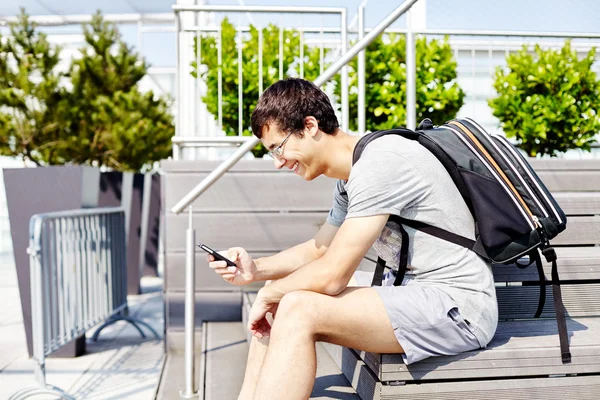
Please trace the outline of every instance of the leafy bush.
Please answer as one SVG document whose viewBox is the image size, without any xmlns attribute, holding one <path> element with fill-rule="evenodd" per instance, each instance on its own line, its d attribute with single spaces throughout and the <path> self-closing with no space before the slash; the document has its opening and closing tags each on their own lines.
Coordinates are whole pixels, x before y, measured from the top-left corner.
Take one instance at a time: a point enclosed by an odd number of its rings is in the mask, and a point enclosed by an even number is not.
<svg viewBox="0 0 600 400">
<path fill-rule="evenodd" d="M 570 42 L 566 42 L 562 50 L 542 50 L 537 44 L 532 55 L 524 45 L 520 52 L 507 56 L 508 71 L 498 68 L 495 75 L 494 87 L 499 96 L 489 101 L 495 116 L 499 118 L 502 127 L 507 137 L 516 138 L 520 147 L 531 157 L 547 154 L 553 156 L 571 149 L 577 148 L 589 151 L 595 135 L 600 131 L 600 117 L 597 112 L 600 108 L 600 83 L 592 69 L 595 58 L 595 49 L 590 50 L 587 55 L 580 60 L 575 50 L 571 48 Z"/>
<path fill-rule="evenodd" d="M 406 125 L 406 94 L 405 35 L 390 34 L 379 38 L 369 45 L 366 52 L 366 129 L 377 130 Z M 463 104 L 465 95 L 456 82 L 456 64 L 448 41 L 430 40 L 421 38 L 416 41 L 417 49 L 417 121 L 426 118 L 443 122 L 454 117 Z M 223 47 L 222 54 L 223 116 L 223 128 L 227 135 L 238 135 L 238 69 L 237 49 L 235 41 L 236 30 L 228 20 L 224 19 L 221 26 Z M 251 25 L 250 30 L 251 38 L 243 42 L 243 135 L 250 135 L 250 117 L 258 98 L 258 30 Z M 202 66 L 200 76 L 207 84 L 207 93 L 202 99 L 211 114 L 218 116 L 218 71 L 217 42 L 214 36 L 203 36 L 201 40 Z M 279 28 L 273 25 L 263 29 L 263 82 L 265 88 L 279 79 Z M 294 30 L 284 30 L 284 76 L 299 75 L 299 32 Z M 350 130 L 357 130 L 357 58 L 349 64 L 349 76 L 350 92 L 349 96 Z M 310 49 L 305 44 L 304 77 L 309 80 L 317 79 L 320 71 L 320 50 L 316 48 Z M 334 77 L 333 100 L 339 103 L 341 89 L 341 79 L 339 74 Z M 260 144 L 252 152 L 260 157 L 265 151 Z M 192 76 L 197 77 L 196 64 L 194 60 Z M 326 50 L 325 59 L 330 58 L 330 51 Z M 197 42 L 193 51 L 197 52 Z"/>
<path fill-rule="evenodd" d="M 238 109 L 239 105 L 238 90 L 238 54 L 235 27 L 225 18 L 221 25 L 222 57 L 222 117 L 223 129 L 228 136 L 237 136 L 239 123 Z M 258 29 L 250 25 L 250 37 L 243 40 L 242 64 L 243 106 L 243 136 L 250 136 L 250 118 L 260 94 L 258 85 L 259 79 Z M 200 41 L 201 64 L 207 68 L 200 68 L 200 78 L 206 82 L 208 88 L 207 93 L 202 99 L 210 113 L 218 117 L 218 43 L 215 35 L 203 35 Z M 263 90 L 279 80 L 279 28 L 272 24 L 262 29 L 263 41 L 262 64 Z M 285 29 L 283 33 L 283 76 L 299 75 L 300 33 L 295 30 Z M 314 80 L 319 74 L 318 51 L 309 53 L 308 47 L 305 46 L 304 78 Z M 252 152 L 257 157 L 261 157 L 266 151 L 260 142 Z M 197 68 L 196 61 L 192 61 L 192 75 L 197 78 Z M 194 39 L 194 55 L 198 50 L 196 39 Z"/>
<path fill-rule="evenodd" d="M 60 47 L 50 45 L 45 35 L 36 31 L 36 26 L 23 11 L 17 23 L 11 24 L 11 36 L 0 39 L 0 154 L 21 157 L 32 161 L 38 165 L 51 165 L 71 163 L 103 166 L 124 171 L 138 171 L 170 155 L 174 129 L 167 99 L 156 98 L 152 92 L 142 94 L 136 86 L 147 72 L 147 65 L 121 39 L 115 25 L 104 21 L 99 12 L 83 28 L 87 46 L 81 49 L 81 57 L 72 63 L 67 73 L 57 71 Z"/>
<path fill-rule="evenodd" d="M 60 153 L 64 148 L 63 136 L 66 125 L 67 106 L 65 100 L 67 93 L 60 84 L 65 75 L 56 68 L 59 62 L 60 47 L 50 45 L 45 34 L 36 32 L 34 23 L 22 12 L 17 23 L 10 24 L 10 35 L 4 38 L 0 33 L 0 154 L 7 156 L 19 156 L 38 165 L 47 164 L 63 164 L 65 160 Z"/>
<path fill-rule="evenodd" d="M 374 131 L 406 126 L 406 36 L 392 33 L 376 39 L 367 47 L 365 57 L 365 77 L 366 129 Z M 456 71 L 457 65 L 447 38 L 443 41 L 435 40 L 428 41 L 424 36 L 416 39 L 416 123 L 427 117 L 436 123 L 442 123 L 454 118 L 464 103 L 465 94 L 456 81 Z M 358 96 L 358 62 L 355 58 L 350 64 L 350 130 L 357 130 Z"/>
</svg>

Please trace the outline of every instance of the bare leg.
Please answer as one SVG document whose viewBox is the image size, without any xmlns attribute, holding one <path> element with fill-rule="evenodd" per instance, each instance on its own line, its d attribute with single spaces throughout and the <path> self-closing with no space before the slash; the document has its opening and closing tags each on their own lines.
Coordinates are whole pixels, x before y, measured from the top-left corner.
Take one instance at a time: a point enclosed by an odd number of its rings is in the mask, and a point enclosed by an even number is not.
<svg viewBox="0 0 600 400">
<path fill-rule="evenodd" d="M 403 349 L 398 343 L 381 299 L 373 288 L 348 288 L 336 297 L 305 291 L 292 292 L 284 296 L 279 306 L 276 320 L 273 325 L 269 347 L 260 373 L 254 399 L 259 400 L 277 399 L 304 400 L 310 397 L 316 373 L 316 362 L 315 341 L 324 341 L 375 353 L 402 353 Z"/>
<path fill-rule="evenodd" d="M 253 398 L 260 371 L 262 367 L 267 351 L 269 343 L 269 337 L 260 339 L 253 337 L 250 344 L 247 364 L 242 388 L 238 398 L 238 400 L 250 400 Z"/>
<path fill-rule="evenodd" d="M 267 337 L 260 339 L 252 337 L 250 344 L 244 379 L 241 391 L 238 397 L 238 400 L 252 400 L 253 398 L 259 376 L 269 344 L 269 338 Z M 273 318 L 271 318 L 269 313 L 268 319 L 271 324 L 273 324 Z M 274 281 L 270 280 L 265 282 L 265 286 Z"/>
</svg>

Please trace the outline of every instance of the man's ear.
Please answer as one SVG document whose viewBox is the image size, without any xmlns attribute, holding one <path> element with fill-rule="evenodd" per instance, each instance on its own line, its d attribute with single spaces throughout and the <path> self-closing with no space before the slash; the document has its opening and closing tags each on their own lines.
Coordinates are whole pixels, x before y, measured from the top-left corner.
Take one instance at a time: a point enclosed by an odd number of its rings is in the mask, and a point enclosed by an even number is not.
<svg viewBox="0 0 600 400">
<path fill-rule="evenodd" d="M 319 129 L 318 122 L 315 117 L 311 116 L 307 116 L 306 118 L 305 116 L 304 122 L 305 132 L 311 136 L 315 136 L 318 133 Z"/>
</svg>

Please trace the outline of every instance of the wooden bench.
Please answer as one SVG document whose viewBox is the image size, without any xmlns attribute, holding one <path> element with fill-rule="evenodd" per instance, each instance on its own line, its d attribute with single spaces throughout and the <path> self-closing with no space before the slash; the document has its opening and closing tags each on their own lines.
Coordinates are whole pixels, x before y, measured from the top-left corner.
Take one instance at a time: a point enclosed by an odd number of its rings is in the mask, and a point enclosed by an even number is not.
<svg viewBox="0 0 600 400">
<path fill-rule="evenodd" d="M 532 266 L 524 270 L 514 266 L 494 266 L 500 320 L 496 334 L 486 349 L 464 353 L 456 356 L 434 357 L 406 366 L 399 355 L 367 353 L 328 344 L 326 348 L 362 399 L 514 399 L 526 397 L 530 399 L 596 399 L 600 397 L 600 160 L 534 160 L 533 166 L 568 216 L 567 229 L 551 242 L 557 250 L 563 300 L 566 311 L 572 363 L 562 364 L 551 287 L 547 288 L 545 306 L 540 319 L 533 319 L 538 303 L 540 286 L 536 268 Z M 551 265 L 544 263 L 545 279 L 550 280 Z"/>
</svg>

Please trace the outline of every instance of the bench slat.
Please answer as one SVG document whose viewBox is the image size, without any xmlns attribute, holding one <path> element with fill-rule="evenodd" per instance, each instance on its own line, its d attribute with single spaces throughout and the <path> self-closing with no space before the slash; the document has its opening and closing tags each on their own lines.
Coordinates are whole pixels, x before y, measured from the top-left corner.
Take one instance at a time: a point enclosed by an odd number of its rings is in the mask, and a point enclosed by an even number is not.
<svg viewBox="0 0 600 400">
<path fill-rule="evenodd" d="M 576 246 L 589 245 L 595 245 L 600 244 L 600 216 L 570 216 L 568 220 L 566 229 L 550 241 L 554 245 L 572 245 Z"/>
<path fill-rule="evenodd" d="M 558 269 L 561 280 L 587 280 L 600 279 L 600 247 L 558 247 L 556 249 L 558 260 Z M 513 264 L 511 265 L 493 265 L 494 278 L 496 282 L 525 282 L 532 281 L 536 282 L 539 280 L 537 270 L 535 265 L 522 269 Z M 551 263 L 546 262 L 542 256 L 542 258 L 545 274 L 548 281 L 551 277 Z"/>
<path fill-rule="evenodd" d="M 600 376 L 590 377 L 563 377 L 551 379 L 531 379 L 480 381 L 449 383 L 443 383 L 432 385 L 409 385 L 405 387 L 391 386 L 382 387 L 381 399 L 388 399 L 409 398 L 413 400 L 429 400 L 433 399 L 456 400 L 486 400 L 493 399 L 514 400 L 533 399 L 556 400 L 572 399 L 583 400 L 596 400 L 600 391 Z"/>
<path fill-rule="evenodd" d="M 543 172 L 560 173 L 564 171 L 596 171 L 596 173 L 600 174 L 600 159 L 570 159 L 548 158 L 544 159 L 534 158 L 529 158 L 528 161 L 538 174 Z"/>
<path fill-rule="evenodd" d="M 500 320 L 511 319 L 533 318 L 537 309 L 539 296 L 539 287 L 535 286 L 506 286 L 496 288 Z M 600 284 L 577 284 L 575 285 L 561 285 L 562 297 L 567 316 L 574 317 L 600 316 Z M 552 290 L 552 286 L 546 286 L 546 299 L 541 318 L 555 318 Z"/>
<path fill-rule="evenodd" d="M 556 322 L 552 320 L 537 320 L 504 322 L 499 324 L 498 331 L 487 349 L 463 353 L 455 356 L 433 357 L 408 366 L 404 364 L 400 355 L 394 354 L 379 354 L 360 352 L 361 357 L 381 381 L 402 381 L 444 379 L 460 379 L 465 377 L 480 378 L 530 376 L 551 374 L 600 373 L 600 318 L 580 318 L 568 320 L 568 328 L 573 359 L 571 364 L 561 364 Z"/>
<path fill-rule="evenodd" d="M 432 382 L 425 381 L 419 385 L 407 384 L 388 384 L 392 382 L 381 383 L 370 369 L 353 350 L 329 344 L 325 344 L 326 349 L 330 352 L 341 353 L 336 360 L 339 366 L 346 377 L 353 385 L 363 400 L 393 400 L 400 399 L 423 400 L 494 400 L 499 399 L 516 400 L 529 399 L 562 400 L 566 399 L 593 400 L 597 399 L 600 388 L 600 376 L 562 377 L 555 377 L 551 379 L 530 378 L 481 380 L 462 380 L 458 382 L 446 382 L 442 381 Z"/>
<path fill-rule="evenodd" d="M 600 212 L 600 193 L 594 192 L 557 192 L 552 194 L 567 216 L 574 215 L 598 215 Z"/>
<path fill-rule="evenodd" d="M 580 191 L 596 192 L 600 191 L 600 170 L 569 170 L 567 171 L 537 171 L 537 173 L 551 193 L 562 192 L 569 191 L 567 192 Z"/>
</svg>

